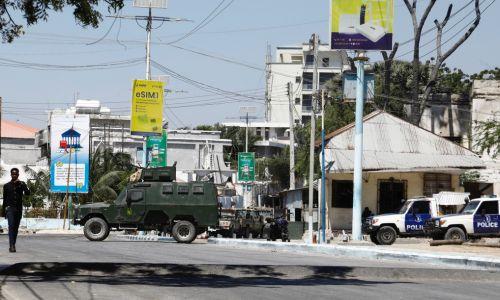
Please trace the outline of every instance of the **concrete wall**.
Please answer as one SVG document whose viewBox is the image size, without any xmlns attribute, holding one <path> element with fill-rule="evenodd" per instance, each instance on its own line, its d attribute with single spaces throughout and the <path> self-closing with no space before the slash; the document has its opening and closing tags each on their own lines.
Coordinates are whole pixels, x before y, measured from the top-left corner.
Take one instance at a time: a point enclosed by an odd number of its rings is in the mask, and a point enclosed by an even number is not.
<svg viewBox="0 0 500 300">
<path fill-rule="evenodd" d="M 41 149 L 34 146 L 34 139 L 26 139 L 6 138 L 2 138 L 1 149 L 1 155 L 2 153 L 1 161 L 5 164 L 26 164 L 31 165 L 36 163 L 40 159 L 41 155 Z"/>
<path fill-rule="evenodd" d="M 363 173 L 363 183 L 362 208 L 367 207 L 374 213 L 378 213 L 378 180 L 388 180 L 392 177 L 395 181 L 403 180 L 407 180 L 407 198 L 410 198 L 423 195 L 424 180 L 423 182 L 424 173 L 417 172 L 413 173 Z M 352 208 L 336 208 L 332 207 L 332 180 L 353 180 L 353 174 L 328 174 L 327 178 L 326 187 L 327 216 L 327 229 L 333 225 L 333 229 L 351 229 L 352 213 Z M 459 185 L 459 175 L 453 174 L 451 179 L 452 183 L 452 190 L 458 192 L 464 190 Z"/>
</svg>

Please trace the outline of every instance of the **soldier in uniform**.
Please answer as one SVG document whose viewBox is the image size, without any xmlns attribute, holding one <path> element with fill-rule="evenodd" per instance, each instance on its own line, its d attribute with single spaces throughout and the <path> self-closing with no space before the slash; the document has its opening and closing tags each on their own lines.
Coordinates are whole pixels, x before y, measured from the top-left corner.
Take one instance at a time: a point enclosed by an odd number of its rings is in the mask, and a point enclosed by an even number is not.
<svg viewBox="0 0 500 300">
<path fill-rule="evenodd" d="M 9 252 L 16 252 L 16 248 L 15 246 L 18 234 L 18 230 L 22 216 L 22 204 L 23 196 L 27 196 L 31 194 L 25 182 L 19 180 L 19 169 L 13 167 L 10 172 L 11 174 L 11 181 L 3 186 L 3 199 L 2 216 L 8 219 L 9 235 Z"/>
</svg>

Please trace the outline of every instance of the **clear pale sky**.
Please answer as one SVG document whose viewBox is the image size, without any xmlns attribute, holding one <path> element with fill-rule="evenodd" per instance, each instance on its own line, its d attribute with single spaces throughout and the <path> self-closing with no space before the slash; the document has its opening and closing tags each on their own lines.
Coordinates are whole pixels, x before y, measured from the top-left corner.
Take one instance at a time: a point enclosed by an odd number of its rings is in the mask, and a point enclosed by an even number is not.
<svg viewBox="0 0 500 300">
<path fill-rule="evenodd" d="M 257 106 L 262 113 L 265 82 L 265 76 L 263 71 L 191 53 L 165 44 L 183 36 L 205 18 L 222 1 L 216 0 L 170 0 L 168 10 L 154 10 L 154 15 L 187 18 L 194 22 L 165 23 L 153 32 L 152 58 L 159 63 L 191 79 L 228 91 L 241 91 L 252 96 L 250 102 L 235 102 L 234 98 L 222 100 L 204 91 L 171 77 L 167 88 L 175 92 L 166 96 L 166 104 L 173 110 L 166 110 L 170 128 L 222 122 L 230 118 L 237 118 L 239 107 L 243 105 Z M 313 32 L 318 33 L 323 42 L 329 42 L 329 0 L 235 0 L 229 7 L 204 28 L 175 45 L 264 69 L 267 42 L 272 46 L 273 54 L 276 46 L 295 45 L 307 41 Z M 82 99 L 97 99 L 118 114 L 128 114 L 132 82 L 133 78 L 145 78 L 145 63 L 118 69 L 81 70 L 73 71 L 49 70 L 37 70 L 8 66 L 0 60 L 0 95 L 4 100 L 3 116 L 8 119 L 28 124 L 40 128 L 45 126 L 47 117 L 46 110 L 73 105 L 75 97 Z M 106 17 L 99 29 L 83 29 L 75 24 L 71 11 L 67 9 L 62 13 L 51 13 L 47 22 L 27 28 L 27 34 L 11 43 L 0 45 L 0 58 L 40 64 L 61 65 L 87 65 L 141 58 L 145 56 L 145 32 L 132 20 L 116 21 L 109 34 L 99 43 L 87 45 L 103 37 L 113 23 L 113 19 Z M 484 14 L 480 25 L 473 35 L 447 62 L 449 66 L 459 68 L 469 73 L 500 66 L 499 52 L 500 48 L 499 20 L 500 0 L 482 0 L 482 8 L 493 3 Z M 409 40 L 412 36 L 411 20 L 402 0 L 395 0 L 395 41 L 402 42 Z M 447 28 L 459 23 L 445 34 L 443 40 L 447 40 L 464 27 L 474 19 L 473 4 L 470 5 L 451 19 Z M 434 18 L 444 18 L 448 3 L 454 3 L 456 11 L 471 0 L 439 0 L 425 28 L 432 28 Z M 131 1 L 127 1 L 122 15 L 146 15 L 146 9 L 134 8 Z M 424 36 L 422 44 L 431 42 L 422 49 L 422 55 L 434 49 L 435 31 Z M 411 51 L 399 59 L 410 59 L 412 54 L 410 43 L 399 48 L 398 56 Z M 381 56 L 377 53 L 372 53 L 372 61 L 378 61 Z M 163 74 L 160 70 L 153 68 L 153 75 Z"/>
</svg>

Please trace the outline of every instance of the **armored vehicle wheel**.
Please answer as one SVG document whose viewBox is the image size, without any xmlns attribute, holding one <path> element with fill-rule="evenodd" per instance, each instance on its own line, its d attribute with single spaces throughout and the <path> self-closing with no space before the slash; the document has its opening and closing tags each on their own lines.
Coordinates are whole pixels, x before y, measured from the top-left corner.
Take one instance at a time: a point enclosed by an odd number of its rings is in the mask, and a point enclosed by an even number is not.
<svg viewBox="0 0 500 300">
<path fill-rule="evenodd" d="M 466 235 L 464 231 L 460 228 L 456 227 L 451 227 L 453 228 L 448 229 L 445 235 L 445 239 L 448 240 L 466 241 Z"/>
<path fill-rule="evenodd" d="M 189 221 L 179 221 L 173 226 L 172 230 L 172 234 L 175 240 L 180 243 L 191 243 L 196 237 L 196 229 L 194 225 Z"/>
<path fill-rule="evenodd" d="M 389 226 L 384 226 L 378 230 L 376 236 L 378 241 L 380 245 L 390 245 L 394 243 L 397 237 L 397 233 L 395 229 Z"/>
<path fill-rule="evenodd" d="M 108 236 L 110 231 L 108 225 L 106 221 L 99 217 L 93 217 L 86 221 L 85 225 L 84 226 L 84 233 L 85 237 L 91 241 L 101 241 L 105 240 Z"/>
<path fill-rule="evenodd" d="M 379 240 L 378 242 L 377 237 L 375 233 L 371 233 L 373 234 L 370 234 L 370 238 L 371 242 L 372 242 L 376 245 L 380 245 Z"/>
</svg>

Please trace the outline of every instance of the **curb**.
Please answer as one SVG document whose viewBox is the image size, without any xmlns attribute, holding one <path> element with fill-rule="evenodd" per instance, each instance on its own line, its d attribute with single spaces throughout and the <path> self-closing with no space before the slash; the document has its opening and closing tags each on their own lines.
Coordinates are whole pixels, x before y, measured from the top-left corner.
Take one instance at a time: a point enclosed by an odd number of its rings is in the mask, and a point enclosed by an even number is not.
<svg viewBox="0 0 500 300">
<path fill-rule="evenodd" d="M 151 235 L 118 235 L 115 237 L 122 239 L 134 241 L 141 241 L 160 242 L 174 242 L 175 240 L 171 237 L 163 237 Z"/>
<path fill-rule="evenodd" d="M 450 266 L 500 271 L 500 260 L 492 257 L 473 257 L 456 254 L 438 254 L 418 252 L 383 249 L 376 246 L 370 247 L 363 246 L 325 245 L 314 245 L 287 243 L 260 241 L 241 240 L 222 238 L 208 238 L 208 244 L 246 248 L 273 250 L 274 251 L 284 251 L 306 253 L 315 253 L 328 254 L 336 256 L 371 259 L 383 259 L 422 263 L 428 263 L 436 265 Z"/>
</svg>

